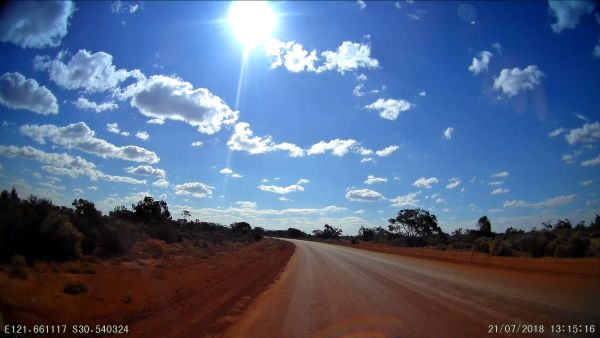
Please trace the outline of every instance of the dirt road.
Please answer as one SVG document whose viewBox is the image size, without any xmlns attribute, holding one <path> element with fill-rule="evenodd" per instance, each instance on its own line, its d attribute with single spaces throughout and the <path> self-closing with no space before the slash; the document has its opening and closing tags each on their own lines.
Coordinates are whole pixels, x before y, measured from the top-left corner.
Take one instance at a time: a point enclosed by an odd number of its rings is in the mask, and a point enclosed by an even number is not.
<svg viewBox="0 0 600 338">
<path fill-rule="evenodd" d="M 280 279 L 251 306 L 233 327 L 226 332 L 226 337 L 473 337 L 508 336 L 500 334 L 488 334 L 491 324 L 544 324 L 544 334 L 514 334 L 510 336 L 552 336 L 550 324 L 595 324 L 596 335 L 600 329 L 600 282 L 599 276 L 514 271 L 434 261 L 373 252 L 313 242 L 291 240 L 296 246 L 296 250 Z"/>
</svg>

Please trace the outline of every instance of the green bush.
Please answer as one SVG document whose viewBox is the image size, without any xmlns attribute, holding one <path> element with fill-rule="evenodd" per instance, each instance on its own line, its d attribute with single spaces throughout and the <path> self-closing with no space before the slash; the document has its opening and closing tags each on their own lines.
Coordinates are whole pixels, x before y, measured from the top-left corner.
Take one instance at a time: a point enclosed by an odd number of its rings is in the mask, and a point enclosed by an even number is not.
<svg viewBox="0 0 600 338">
<path fill-rule="evenodd" d="M 81 254 L 81 242 L 83 237 L 69 221 L 65 215 L 53 210 L 51 210 L 41 224 L 39 231 L 39 239 L 42 243 L 45 253 L 42 257 L 48 257 L 54 260 L 61 261 L 74 260 L 79 258 Z"/>
<path fill-rule="evenodd" d="M 491 240 L 490 238 L 484 237 L 480 237 L 476 239 L 474 244 L 475 246 L 475 250 L 479 251 L 480 252 L 489 253 L 490 251 L 490 247 L 489 243 Z"/>
</svg>

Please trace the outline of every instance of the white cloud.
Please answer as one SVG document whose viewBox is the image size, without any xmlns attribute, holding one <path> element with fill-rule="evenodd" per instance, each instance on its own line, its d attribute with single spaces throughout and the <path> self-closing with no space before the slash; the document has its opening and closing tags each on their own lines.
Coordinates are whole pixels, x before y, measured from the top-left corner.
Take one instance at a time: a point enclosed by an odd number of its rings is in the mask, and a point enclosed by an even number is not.
<svg viewBox="0 0 600 338">
<path fill-rule="evenodd" d="M 212 197 L 214 187 L 208 185 L 200 182 L 187 182 L 189 183 L 179 184 L 174 187 L 175 195 L 190 195 L 196 198 Z"/>
<path fill-rule="evenodd" d="M 321 53 L 322 57 L 325 59 L 324 64 L 317 68 L 317 73 L 329 70 L 336 70 L 342 74 L 347 71 L 354 71 L 360 68 L 379 68 L 379 60 L 370 57 L 371 51 L 371 46 L 367 43 L 358 43 L 349 41 L 345 41 L 338 47 L 337 51 L 325 51 Z"/>
<path fill-rule="evenodd" d="M 485 50 L 478 53 L 479 59 L 477 58 L 473 58 L 472 60 L 472 64 L 467 69 L 475 75 L 488 70 L 488 66 L 493 55 L 491 52 Z"/>
<path fill-rule="evenodd" d="M 539 70 L 536 65 L 529 65 L 524 69 L 520 69 L 516 67 L 512 69 L 502 69 L 498 77 L 494 79 L 494 89 L 501 90 L 510 97 L 515 95 L 522 91 L 531 90 L 535 87 L 540 84 L 540 79 L 546 75 Z"/>
<path fill-rule="evenodd" d="M 580 184 L 582 186 L 588 186 L 593 184 L 593 181 L 591 180 L 583 180 L 585 181 L 581 181 Z"/>
<path fill-rule="evenodd" d="M 445 200 L 442 198 L 437 198 L 435 201 L 436 204 L 445 204 Z"/>
<path fill-rule="evenodd" d="M 282 196 L 278 198 L 279 201 L 283 201 L 286 202 L 291 201 L 291 200 L 283 196 Z"/>
<path fill-rule="evenodd" d="M 596 122 L 592 123 L 586 123 L 580 128 L 575 128 L 571 130 L 564 136 L 568 143 L 572 145 L 578 143 L 593 143 L 600 139 L 600 122 Z"/>
<path fill-rule="evenodd" d="M 380 157 L 386 157 L 390 155 L 399 149 L 400 147 L 395 145 L 391 145 L 383 149 L 376 151 L 375 154 Z"/>
<path fill-rule="evenodd" d="M 488 185 L 496 186 L 500 186 L 505 182 L 501 181 L 491 181 L 493 182 L 489 182 Z"/>
<path fill-rule="evenodd" d="M 57 100 L 53 93 L 44 86 L 40 86 L 35 79 L 27 79 L 19 73 L 4 73 L 0 78 L 0 103 L 1 103 L 12 109 L 26 109 L 43 115 L 58 114 L 58 109 Z"/>
<path fill-rule="evenodd" d="M 510 172 L 504 171 L 500 172 L 499 172 L 492 175 L 494 177 L 508 177 L 510 174 Z"/>
<path fill-rule="evenodd" d="M 364 84 L 360 83 L 358 84 L 357 84 L 353 90 L 353 95 L 358 97 L 362 97 L 364 94 L 364 90 L 363 92 L 364 86 Z"/>
<path fill-rule="evenodd" d="M 119 182 L 133 184 L 146 184 L 146 180 L 138 180 L 130 177 L 107 175 L 96 168 L 95 164 L 88 161 L 78 156 L 74 156 L 64 153 L 48 153 L 38 149 L 28 146 L 21 147 L 11 146 L 0 146 L 0 155 L 10 158 L 18 157 L 39 162 L 43 164 L 42 169 L 50 174 L 55 175 L 69 176 L 73 178 L 80 176 L 86 176 L 93 180 L 99 179 L 112 182 Z"/>
<path fill-rule="evenodd" d="M 445 139 L 447 140 L 451 140 L 454 129 L 453 127 L 449 127 L 445 129 L 443 133 Z"/>
<path fill-rule="evenodd" d="M 461 184 L 461 180 L 460 179 L 455 177 L 450 179 L 449 182 L 446 186 L 447 189 L 453 189 L 457 187 Z"/>
<path fill-rule="evenodd" d="M 250 208 L 254 209 L 257 207 L 257 203 L 256 202 L 248 201 L 237 201 L 235 204 L 239 206 L 241 208 Z"/>
<path fill-rule="evenodd" d="M 304 150 L 294 144 L 286 143 L 275 144 L 270 136 L 261 137 L 259 136 L 254 136 L 249 124 L 245 122 L 238 122 L 234 128 L 234 132 L 228 141 L 227 144 L 231 150 L 241 151 L 245 151 L 251 154 L 260 154 L 278 150 L 287 151 L 290 157 L 300 157 L 304 156 Z"/>
<path fill-rule="evenodd" d="M 376 163 L 376 162 L 373 158 L 369 157 L 367 158 L 365 158 L 361 159 L 360 163 Z"/>
<path fill-rule="evenodd" d="M 302 45 L 297 43 L 292 43 L 289 48 L 285 49 L 285 53 L 283 56 L 283 62 L 286 68 L 290 71 L 295 73 L 305 71 L 316 71 L 314 64 L 317 60 L 316 50 L 314 50 L 310 53 L 304 49 Z"/>
<path fill-rule="evenodd" d="M 591 120 L 587 117 L 581 114 L 575 113 L 573 113 L 574 116 L 583 121 L 588 122 Z"/>
<path fill-rule="evenodd" d="M 502 53 L 502 45 L 498 42 L 496 42 L 492 44 L 492 46 L 497 52 L 498 53 Z"/>
<path fill-rule="evenodd" d="M 156 186 L 160 188 L 168 188 L 169 184 L 169 183 L 166 179 L 162 178 L 159 179 L 152 183 L 153 186 Z"/>
<path fill-rule="evenodd" d="M 118 134 L 124 136 L 129 136 L 129 132 L 121 131 L 117 123 L 107 123 L 106 126 L 106 128 L 108 132 Z"/>
<path fill-rule="evenodd" d="M 127 13 L 132 14 L 143 8 L 143 3 L 134 3 L 127 1 L 123 1 L 117 0 L 111 4 L 111 12 L 114 13 Z"/>
<path fill-rule="evenodd" d="M 565 128 L 560 127 L 552 131 L 547 135 L 550 137 L 554 137 L 558 136 L 564 132 L 565 132 Z"/>
<path fill-rule="evenodd" d="M 361 146 L 359 147 L 357 147 L 355 151 L 362 156 L 369 156 L 373 154 L 373 150 L 365 148 Z"/>
<path fill-rule="evenodd" d="M 438 183 L 439 181 L 437 178 L 433 177 L 428 178 L 422 177 L 421 177 L 414 182 L 413 185 L 417 187 L 422 187 L 428 189 L 430 189 L 432 186 L 433 185 Z"/>
<path fill-rule="evenodd" d="M 145 131 L 138 131 L 135 135 L 135 136 L 143 141 L 145 141 L 149 139 L 150 135 Z"/>
<path fill-rule="evenodd" d="M 417 195 L 421 193 L 419 192 L 415 192 L 400 196 L 390 200 L 391 203 L 392 201 L 392 206 L 400 207 L 411 206 L 416 206 L 419 201 L 419 199 L 417 199 Z"/>
<path fill-rule="evenodd" d="M 84 193 L 84 191 L 83 190 L 79 188 L 74 188 L 76 189 L 73 189 L 74 194 L 79 195 L 85 194 Z"/>
<path fill-rule="evenodd" d="M 194 147 L 200 147 L 204 144 L 203 143 L 202 141 L 195 141 L 191 143 L 191 146 Z"/>
<path fill-rule="evenodd" d="M 233 174 L 234 173 L 231 169 L 227 168 L 224 168 L 220 170 L 219 173 L 227 175 Z"/>
<path fill-rule="evenodd" d="M 151 124 L 163 125 L 164 124 L 164 120 L 163 119 L 155 118 L 153 119 L 149 119 L 151 120 L 146 121 L 146 123 Z"/>
<path fill-rule="evenodd" d="M 368 5 L 364 2 L 366 1 L 361 0 L 357 0 L 356 2 L 360 9 L 362 10 L 366 8 L 367 6 Z"/>
<path fill-rule="evenodd" d="M 396 120 L 401 112 L 407 111 L 411 109 L 413 105 L 407 101 L 403 100 L 389 99 L 380 99 L 364 107 L 366 109 L 377 110 L 382 118 L 390 120 Z"/>
<path fill-rule="evenodd" d="M 562 155 L 562 160 L 567 164 L 571 164 L 575 163 L 575 158 L 581 155 L 582 153 L 582 151 L 580 150 L 576 150 L 571 153 L 567 153 Z"/>
<path fill-rule="evenodd" d="M 499 188 L 494 189 L 492 192 L 490 192 L 491 195 L 495 195 L 508 193 L 510 190 L 508 189 L 499 187 Z"/>
<path fill-rule="evenodd" d="M 551 25 L 552 30 L 556 33 L 560 32 L 564 29 L 574 29 L 579 24 L 579 20 L 581 16 L 589 14 L 594 10 L 594 3 L 591 1 L 580 0 L 574 1 L 567 1 L 561 0 L 559 1 L 553 0 L 548 1 L 549 8 L 549 12 L 556 18 L 556 22 Z"/>
<path fill-rule="evenodd" d="M 345 155 L 354 147 L 359 144 L 356 140 L 350 139 L 343 140 L 341 139 L 335 139 L 328 142 L 321 141 L 318 143 L 313 145 L 308 149 L 307 153 L 310 155 L 323 154 L 328 151 L 331 151 L 333 155 L 341 157 Z"/>
<path fill-rule="evenodd" d="M 576 198 L 575 193 L 570 195 L 563 195 L 552 198 L 546 199 L 542 201 L 534 203 L 527 202 L 522 200 L 516 200 L 506 201 L 502 204 L 504 208 L 521 208 L 525 207 L 544 208 L 559 206 L 573 202 Z"/>
<path fill-rule="evenodd" d="M 98 189 L 98 187 L 96 186 L 88 186 L 87 188 L 88 190 L 97 191 Z"/>
<path fill-rule="evenodd" d="M 4 3 L 0 16 L 0 41 L 5 42 L 11 42 L 23 48 L 34 48 L 55 47 L 60 45 L 62 38 L 67 35 L 68 22 L 75 9 L 72 1 L 41 1 L 37 2 L 29 1 L 14 1 Z"/>
<path fill-rule="evenodd" d="M 351 201 L 373 202 L 385 199 L 380 193 L 369 189 L 352 189 L 345 194 L 345 198 Z"/>
<path fill-rule="evenodd" d="M 143 115 L 151 118 L 164 120 L 169 119 L 185 122 L 197 128 L 202 133 L 213 134 L 219 131 L 223 125 L 233 124 L 237 121 L 239 112 L 231 110 L 229 106 L 220 98 L 204 88 L 193 89 L 192 84 L 181 79 L 159 75 L 155 75 L 137 85 L 131 101 L 132 106 L 138 108 Z"/>
<path fill-rule="evenodd" d="M 426 91 L 424 90 L 420 92 L 419 95 L 419 96 L 424 97 L 427 95 Z"/>
<path fill-rule="evenodd" d="M 311 182 L 307 179 L 301 178 L 296 184 L 300 185 L 305 184 L 307 184 Z"/>
<path fill-rule="evenodd" d="M 288 186 L 264 185 L 262 184 L 258 186 L 259 191 L 260 190 L 270 192 L 278 194 L 287 194 L 293 192 L 300 191 L 304 191 L 304 187 L 298 184 L 293 184 Z"/>
<path fill-rule="evenodd" d="M 81 89 L 90 93 L 107 91 L 117 88 L 120 83 L 131 77 L 142 80 L 143 76 L 138 70 L 130 71 L 123 69 L 118 69 L 112 64 L 113 60 L 112 55 L 104 52 L 99 52 L 92 54 L 86 50 L 80 50 L 66 63 L 62 62 L 66 55 L 61 51 L 54 60 L 47 56 L 36 56 L 34 60 L 35 69 L 48 71 L 51 79 L 60 86 L 70 90 Z"/>
<path fill-rule="evenodd" d="M 88 127 L 84 122 L 80 122 L 62 127 L 58 127 L 54 125 L 23 125 L 20 129 L 21 134 L 32 138 L 37 142 L 41 144 L 45 144 L 47 140 L 57 145 L 69 148 L 74 148 L 105 158 L 113 158 L 137 162 L 143 162 L 153 164 L 159 162 L 159 158 L 156 153 L 141 147 L 131 145 L 125 146 L 117 146 L 106 141 L 95 137 L 95 132 Z"/>
<path fill-rule="evenodd" d="M 376 177 L 372 175 L 368 175 L 367 179 L 363 182 L 366 184 L 373 185 L 371 184 L 380 183 L 384 183 L 388 181 L 388 180 L 389 179 L 385 178 Z"/>
<path fill-rule="evenodd" d="M 133 167 L 129 167 L 124 170 L 127 172 L 133 174 L 151 176 L 156 176 L 161 178 L 165 178 L 166 177 L 166 173 L 164 169 L 155 168 L 149 165 L 139 165 L 141 166 Z"/>
<path fill-rule="evenodd" d="M 108 110 L 113 110 L 118 108 L 118 104 L 114 103 L 114 101 L 110 101 L 98 103 L 91 101 L 84 97 L 79 97 L 77 100 L 72 102 L 75 106 L 81 109 L 88 110 L 93 110 L 97 112 L 97 113 Z"/>
<path fill-rule="evenodd" d="M 583 166 L 596 166 L 600 165 L 600 155 L 597 156 L 597 157 L 582 161 L 581 164 Z"/>
</svg>

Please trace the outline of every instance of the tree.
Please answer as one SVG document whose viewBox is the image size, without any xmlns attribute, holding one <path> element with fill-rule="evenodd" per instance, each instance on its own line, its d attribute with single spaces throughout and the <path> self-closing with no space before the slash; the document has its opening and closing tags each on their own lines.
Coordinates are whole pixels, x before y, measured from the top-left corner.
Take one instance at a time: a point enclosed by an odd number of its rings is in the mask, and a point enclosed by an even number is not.
<svg viewBox="0 0 600 338">
<path fill-rule="evenodd" d="M 96 209 L 94 203 L 83 199 L 77 199 L 72 202 L 72 204 L 75 209 L 75 214 L 80 217 L 91 219 L 101 217 L 101 212 Z"/>
<path fill-rule="evenodd" d="M 171 215 L 168 209 L 167 203 L 164 201 L 155 201 L 153 197 L 147 196 L 144 199 L 138 202 L 137 205 L 132 205 L 132 207 L 136 216 L 145 220 L 171 220 Z"/>
<path fill-rule="evenodd" d="M 480 217 L 477 224 L 478 228 L 479 236 L 488 237 L 493 237 L 493 235 L 491 229 L 491 223 L 488 218 L 487 216 L 484 216 Z"/>
<path fill-rule="evenodd" d="M 187 221 L 187 217 L 191 217 L 191 213 L 187 210 L 183 210 L 181 213 L 182 218 L 183 216 L 184 221 Z"/>
<path fill-rule="evenodd" d="M 327 224 L 325 224 L 323 230 L 314 230 L 313 233 L 317 238 L 326 239 L 338 239 L 342 232 L 342 230 L 338 228 L 333 227 Z"/>
<path fill-rule="evenodd" d="M 361 240 L 366 241 L 373 241 L 375 237 L 375 229 L 373 228 L 366 228 L 363 226 L 361 226 L 359 230 L 358 234 Z"/>
<path fill-rule="evenodd" d="M 234 222 L 236 223 L 232 223 L 230 226 L 231 231 L 235 233 L 240 233 L 245 234 L 251 231 L 252 229 L 251 225 L 249 223 L 245 222 Z"/>
<path fill-rule="evenodd" d="M 408 237 L 421 238 L 440 233 L 441 229 L 438 225 L 436 216 L 423 209 L 404 209 L 399 211 L 397 216 L 388 220 L 391 224 L 389 226 L 390 231 L 393 232 L 402 234 Z"/>
</svg>

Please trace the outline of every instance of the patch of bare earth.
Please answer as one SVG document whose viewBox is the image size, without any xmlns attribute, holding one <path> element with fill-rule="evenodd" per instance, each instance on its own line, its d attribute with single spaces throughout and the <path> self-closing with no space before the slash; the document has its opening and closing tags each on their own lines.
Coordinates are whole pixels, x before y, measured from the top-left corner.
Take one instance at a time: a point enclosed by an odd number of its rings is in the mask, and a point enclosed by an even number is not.
<svg viewBox="0 0 600 338">
<path fill-rule="evenodd" d="M 273 239 L 265 239 L 254 244 L 226 243 L 219 245 L 205 244 L 200 246 L 189 243 L 169 244 L 152 240 L 137 244 L 126 257 L 108 260 L 86 257 L 78 262 L 60 263 L 38 263 L 27 269 L 27 279 L 9 278 L 9 267 L 4 267 L 0 273 L 0 304 L 5 324 L 71 324 L 128 324 L 129 336 L 144 337 L 197 337 L 220 335 L 253 300 L 260 293 L 274 281 L 294 252 L 294 244 Z M 80 281 L 88 291 L 77 295 L 69 295 L 64 292 L 65 285 Z"/>
</svg>

